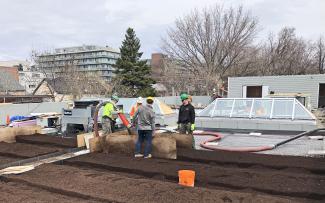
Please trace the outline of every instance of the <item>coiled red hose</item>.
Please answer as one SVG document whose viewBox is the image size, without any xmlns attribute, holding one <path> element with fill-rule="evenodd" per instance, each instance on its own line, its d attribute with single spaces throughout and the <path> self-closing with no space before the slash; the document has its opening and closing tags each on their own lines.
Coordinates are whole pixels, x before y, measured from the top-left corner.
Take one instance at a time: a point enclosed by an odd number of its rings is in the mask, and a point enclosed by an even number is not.
<svg viewBox="0 0 325 203">
<path fill-rule="evenodd" d="M 223 136 L 220 134 L 216 132 L 203 131 L 201 132 L 194 132 L 193 135 L 207 135 L 214 136 L 213 138 L 206 140 L 201 143 L 200 144 L 201 147 L 206 149 L 213 150 L 231 151 L 234 152 L 258 152 L 262 151 L 271 150 L 275 147 L 273 146 L 265 146 L 247 147 L 221 147 L 208 145 L 207 143 L 212 142 L 219 141 L 221 140 Z"/>
</svg>

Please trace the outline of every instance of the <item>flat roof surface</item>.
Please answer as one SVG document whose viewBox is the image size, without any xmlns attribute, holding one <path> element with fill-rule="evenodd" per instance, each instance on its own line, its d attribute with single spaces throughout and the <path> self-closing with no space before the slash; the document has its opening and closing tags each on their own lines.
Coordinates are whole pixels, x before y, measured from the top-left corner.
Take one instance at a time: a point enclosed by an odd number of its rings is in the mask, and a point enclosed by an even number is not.
<svg viewBox="0 0 325 203">
<path fill-rule="evenodd" d="M 311 77 L 315 77 L 324 78 L 324 74 L 307 74 L 305 75 L 277 75 L 261 76 L 246 76 L 232 77 L 228 77 L 228 79 L 250 79 L 267 78 L 272 78 L 270 79 L 279 78 L 300 78 Z"/>
<path fill-rule="evenodd" d="M 223 136 L 222 140 L 219 142 L 217 146 L 224 147 L 251 147 L 269 145 L 275 144 L 279 142 L 290 138 L 295 135 L 288 135 L 262 134 L 259 136 L 247 134 L 239 133 L 221 133 Z M 323 140 L 313 140 L 306 137 L 302 137 L 298 139 L 290 142 L 286 144 L 282 145 L 275 149 L 267 151 L 259 152 L 257 153 L 280 155 L 305 156 L 309 156 L 308 153 L 311 150 L 323 150 Z M 195 136 L 195 149 L 204 149 L 200 147 L 200 143 L 210 138 L 214 138 L 211 136 Z"/>
</svg>

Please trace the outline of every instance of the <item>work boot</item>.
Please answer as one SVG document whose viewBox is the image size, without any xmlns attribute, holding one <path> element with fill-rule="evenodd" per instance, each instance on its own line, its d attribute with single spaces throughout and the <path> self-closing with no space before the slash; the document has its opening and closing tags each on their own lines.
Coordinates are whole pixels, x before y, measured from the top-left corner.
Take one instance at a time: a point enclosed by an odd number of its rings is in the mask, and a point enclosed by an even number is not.
<svg viewBox="0 0 325 203">
<path fill-rule="evenodd" d="M 135 156 L 133 157 L 137 158 L 141 158 L 145 155 L 141 154 L 135 154 Z"/>
<path fill-rule="evenodd" d="M 146 158 L 144 159 L 151 158 L 153 157 L 151 156 L 153 155 L 149 154 L 143 158 Z"/>
</svg>

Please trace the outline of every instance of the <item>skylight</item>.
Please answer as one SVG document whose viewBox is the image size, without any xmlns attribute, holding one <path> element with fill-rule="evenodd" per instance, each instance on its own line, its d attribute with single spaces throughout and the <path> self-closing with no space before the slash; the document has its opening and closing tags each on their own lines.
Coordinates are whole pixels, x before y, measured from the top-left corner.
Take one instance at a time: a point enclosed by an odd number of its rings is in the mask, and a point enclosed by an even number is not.
<svg viewBox="0 0 325 203">
<path fill-rule="evenodd" d="M 294 98 L 218 98 L 204 109 L 197 115 L 200 117 L 217 117 L 240 118 L 244 118 L 275 119 L 280 119 L 303 120 L 315 120 L 314 115 L 305 108 L 299 101 Z"/>
</svg>

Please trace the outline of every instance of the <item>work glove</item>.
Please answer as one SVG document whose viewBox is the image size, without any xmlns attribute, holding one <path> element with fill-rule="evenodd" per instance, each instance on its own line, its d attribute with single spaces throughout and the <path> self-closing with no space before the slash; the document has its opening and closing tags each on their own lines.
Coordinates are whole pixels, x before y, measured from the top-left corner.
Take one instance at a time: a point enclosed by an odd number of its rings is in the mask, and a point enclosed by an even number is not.
<svg viewBox="0 0 325 203">
<path fill-rule="evenodd" d="M 191 131 L 194 131 L 195 129 L 195 124 L 191 124 Z"/>
</svg>

